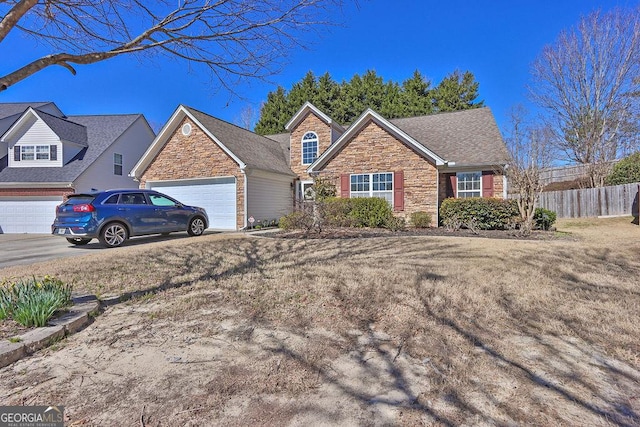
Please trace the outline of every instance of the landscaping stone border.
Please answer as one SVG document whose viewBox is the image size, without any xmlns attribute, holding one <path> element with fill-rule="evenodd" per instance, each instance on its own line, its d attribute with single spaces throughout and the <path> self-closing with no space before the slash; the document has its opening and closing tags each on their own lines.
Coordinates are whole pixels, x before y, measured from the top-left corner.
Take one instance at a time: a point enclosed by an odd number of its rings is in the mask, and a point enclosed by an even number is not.
<svg viewBox="0 0 640 427">
<path fill-rule="evenodd" d="M 7 366 L 23 357 L 43 348 L 62 338 L 67 335 L 73 334 L 87 325 L 90 321 L 92 316 L 97 313 L 100 308 L 100 302 L 95 295 L 89 295 L 73 298 L 73 305 L 67 313 L 48 322 L 49 326 L 34 329 L 21 335 L 16 336 L 20 341 L 15 343 L 8 340 L 0 340 L 0 368 Z"/>
</svg>

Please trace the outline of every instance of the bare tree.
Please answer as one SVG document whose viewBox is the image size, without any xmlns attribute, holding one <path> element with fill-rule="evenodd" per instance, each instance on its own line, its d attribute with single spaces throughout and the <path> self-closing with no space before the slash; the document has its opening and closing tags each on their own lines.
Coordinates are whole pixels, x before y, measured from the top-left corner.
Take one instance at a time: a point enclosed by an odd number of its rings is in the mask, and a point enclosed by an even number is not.
<svg viewBox="0 0 640 427">
<path fill-rule="evenodd" d="M 553 155 L 551 143 L 553 137 L 552 132 L 547 126 L 531 126 L 527 120 L 527 111 L 519 104 L 511 109 L 510 116 L 511 127 L 507 142 L 511 158 L 507 171 L 509 182 L 516 199 L 521 219 L 521 231 L 526 235 L 532 230 L 535 211 L 540 195 L 545 187 L 541 177 L 542 170 L 550 166 Z"/>
<path fill-rule="evenodd" d="M 259 113 L 251 104 L 246 104 L 241 110 L 238 117 L 234 121 L 236 125 L 248 130 L 253 130 L 258 119 Z"/>
<path fill-rule="evenodd" d="M 323 17 L 329 9 L 340 5 L 342 0 L 164 0 L 158 1 L 130 0 L 11 0 L 0 2 L 0 45 L 11 31 L 21 32 L 34 38 L 38 43 L 50 46 L 51 54 L 30 60 L 22 67 L 0 77 L 0 92 L 49 66 L 60 65 L 75 74 L 74 64 L 91 64 L 124 54 L 145 53 L 152 55 L 166 55 L 204 66 L 220 84 L 232 91 L 235 84 L 244 78 L 264 78 L 276 72 L 290 49 L 299 45 L 298 35 L 303 31 L 314 30 L 328 23 Z"/>
<path fill-rule="evenodd" d="M 591 186 L 602 186 L 609 169 L 610 162 L 637 144 L 640 78 L 640 9 L 627 10 L 617 9 L 607 13 L 594 12 L 580 20 L 575 27 L 561 33 L 555 43 L 545 47 L 532 66 L 533 83 L 530 89 L 533 100 L 546 110 L 546 120 L 555 137 L 555 147 L 564 155 L 564 159 L 587 165 Z"/>
</svg>

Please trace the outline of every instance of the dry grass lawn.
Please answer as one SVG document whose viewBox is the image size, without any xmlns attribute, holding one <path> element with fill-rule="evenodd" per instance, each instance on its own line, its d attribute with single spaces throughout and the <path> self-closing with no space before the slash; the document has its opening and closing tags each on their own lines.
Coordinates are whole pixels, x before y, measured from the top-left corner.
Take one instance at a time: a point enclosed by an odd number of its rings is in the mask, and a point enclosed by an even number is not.
<svg viewBox="0 0 640 427">
<path fill-rule="evenodd" d="M 640 425 L 640 229 L 627 218 L 560 222 L 561 237 L 546 241 L 530 241 L 448 237 L 386 237 L 333 240 L 287 240 L 238 235 L 180 239 L 95 252 L 83 257 L 0 270 L 0 278 L 49 274 L 74 283 L 75 288 L 103 296 L 147 290 L 153 293 L 108 307 L 88 328 L 47 350 L 0 370 L 0 402 L 7 404 L 64 404 L 70 425 L 158 426 L 251 425 Z"/>
</svg>

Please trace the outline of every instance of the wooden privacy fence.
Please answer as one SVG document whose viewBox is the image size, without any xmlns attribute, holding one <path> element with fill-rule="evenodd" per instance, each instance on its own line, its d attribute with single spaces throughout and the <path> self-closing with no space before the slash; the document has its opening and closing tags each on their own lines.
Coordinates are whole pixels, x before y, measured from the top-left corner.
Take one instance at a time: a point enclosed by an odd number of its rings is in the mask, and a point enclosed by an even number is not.
<svg viewBox="0 0 640 427">
<path fill-rule="evenodd" d="M 543 192 L 540 197 L 539 206 L 556 212 L 559 218 L 594 217 L 612 215 L 638 215 L 638 201 L 639 183 L 595 188 L 548 192 Z"/>
</svg>

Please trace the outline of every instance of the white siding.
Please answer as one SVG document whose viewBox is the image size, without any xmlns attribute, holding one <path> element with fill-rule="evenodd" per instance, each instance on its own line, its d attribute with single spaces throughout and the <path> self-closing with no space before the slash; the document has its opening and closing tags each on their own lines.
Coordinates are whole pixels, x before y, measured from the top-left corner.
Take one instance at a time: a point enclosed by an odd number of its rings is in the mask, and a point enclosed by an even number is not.
<svg viewBox="0 0 640 427">
<path fill-rule="evenodd" d="M 140 117 L 89 167 L 82 173 L 74 183 L 75 192 L 84 192 L 89 191 L 93 188 L 100 190 L 123 188 L 138 188 L 140 184 L 128 175 L 131 170 L 154 139 L 155 135 L 144 119 Z M 114 153 L 122 154 L 123 167 L 121 176 L 114 174 Z"/>
<path fill-rule="evenodd" d="M 62 167 L 62 156 L 60 154 L 62 151 L 62 145 L 57 135 L 41 120 L 31 116 L 14 135 L 14 136 L 7 141 L 10 148 L 8 167 Z M 58 148 L 58 160 L 54 161 L 47 160 L 33 161 L 21 161 L 15 162 L 13 152 L 15 145 L 56 145 Z"/>
<path fill-rule="evenodd" d="M 293 190 L 292 186 L 293 178 L 289 176 L 266 172 L 253 170 L 247 176 L 247 218 L 252 216 L 257 221 L 277 219 L 291 212 L 293 208 Z"/>
</svg>

